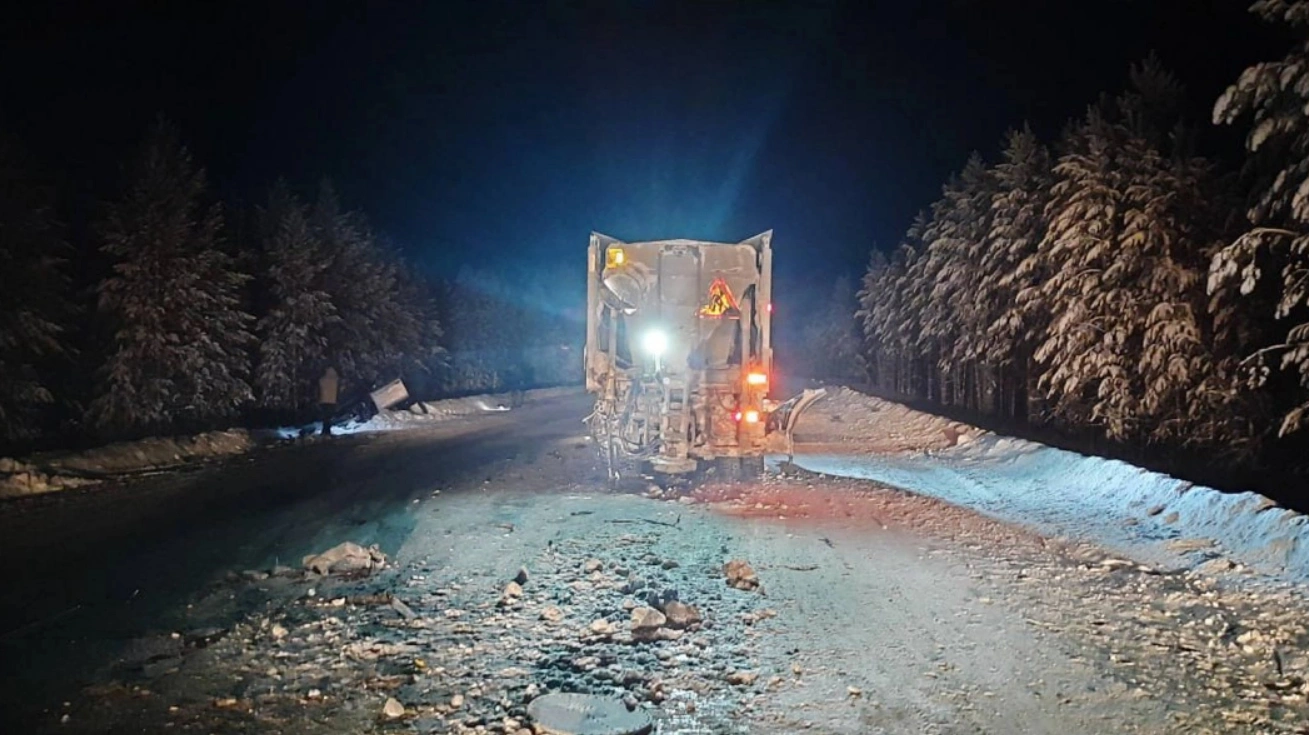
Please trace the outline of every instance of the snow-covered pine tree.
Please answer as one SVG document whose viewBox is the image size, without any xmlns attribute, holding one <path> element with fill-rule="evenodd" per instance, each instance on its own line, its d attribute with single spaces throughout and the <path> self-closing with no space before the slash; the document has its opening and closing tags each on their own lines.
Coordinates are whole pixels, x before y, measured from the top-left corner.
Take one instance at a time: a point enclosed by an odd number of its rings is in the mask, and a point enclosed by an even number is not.
<svg viewBox="0 0 1309 735">
<path fill-rule="evenodd" d="M 1213 117 L 1215 124 L 1230 124 L 1249 115 L 1252 124 L 1245 142 L 1249 153 L 1248 170 L 1256 183 L 1247 213 L 1251 227 L 1228 246 L 1216 251 L 1210 267 L 1208 285 L 1211 294 L 1233 287 L 1242 295 L 1258 295 L 1265 290 L 1271 291 L 1276 302 L 1272 314 L 1286 325 L 1285 330 L 1255 353 L 1258 357 L 1280 355 L 1280 367 L 1297 375 L 1301 392 L 1285 415 L 1278 432 L 1283 435 L 1300 430 L 1309 422 L 1309 293 L 1309 113 L 1309 2 L 1298 0 L 1260 0 L 1251 10 L 1271 22 L 1286 22 L 1300 40 L 1282 59 L 1249 66 L 1215 103 Z M 1269 378 L 1269 367 L 1261 365 L 1253 380 L 1260 384 Z"/>
<path fill-rule="evenodd" d="M 1045 209 L 1053 181 L 1052 164 L 1049 151 L 1028 128 L 1009 132 L 1001 162 L 993 168 L 996 188 L 991 204 L 991 226 L 978 268 L 979 290 L 987 297 L 987 323 L 983 326 L 985 351 L 983 359 L 999 372 L 998 413 L 1021 419 L 1028 419 L 1028 403 L 1033 393 L 1032 356 L 1038 336 L 1044 333 L 1050 313 L 1048 306 L 1040 301 L 1039 285 L 1045 281 L 1044 260 L 1037 251 L 1046 231 Z"/>
<path fill-rule="evenodd" d="M 443 387 L 448 393 L 479 390 L 494 390 L 497 386 L 496 358 L 501 356 L 496 354 L 495 345 L 503 327 L 508 326 L 503 316 L 498 313 L 492 300 L 465 280 L 465 273 L 446 284 L 442 300 L 443 306 L 441 313 L 446 323 L 445 342 L 451 356 Z"/>
<path fill-rule="evenodd" d="M 415 365 L 422 364 L 431 357 L 440 353 L 439 341 L 441 332 L 439 321 L 419 285 L 419 279 L 412 267 L 401 255 L 396 245 L 384 237 L 373 233 L 371 248 L 380 271 L 385 274 L 389 289 L 387 296 L 380 305 L 386 310 L 379 312 L 383 327 L 377 333 L 379 359 L 373 365 L 374 376 L 383 380 L 398 377 Z"/>
<path fill-rule="evenodd" d="M 1194 224 L 1206 190 L 1207 164 L 1186 158 L 1182 150 L 1161 151 L 1158 146 L 1169 138 L 1158 131 L 1171 129 L 1165 102 L 1176 102 L 1176 84 L 1151 60 L 1133 70 L 1133 89 L 1110 105 L 1095 107 L 1074 132 L 1055 169 L 1057 178 L 1047 210 L 1049 226 L 1042 248 L 1050 276 L 1041 288 L 1041 298 L 1053 308 L 1053 318 L 1035 356 L 1047 369 L 1040 378 L 1057 415 L 1072 426 L 1101 425 L 1109 439 L 1173 439 L 1187 435 L 1191 396 L 1212 376 L 1213 360 L 1205 333 L 1201 279 L 1205 237 Z"/>
<path fill-rule="evenodd" d="M 1135 254 L 1121 250 L 1131 173 L 1123 168 L 1135 163 L 1122 154 L 1122 130 L 1093 108 L 1055 168 L 1057 178 L 1047 210 L 1049 226 L 1041 248 L 1049 277 L 1041 287 L 1041 301 L 1052 307 L 1051 323 L 1034 356 L 1045 367 L 1039 381 L 1054 417 L 1072 428 L 1100 423 L 1110 438 L 1134 436 L 1141 392 L 1131 363 L 1141 347 L 1135 327 L 1140 323 L 1139 306 L 1121 286 L 1137 269 L 1130 259 Z"/>
<path fill-rule="evenodd" d="M 345 390 L 360 391 L 400 375 L 405 365 L 406 356 L 428 347 L 423 343 L 430 333 L 430 314 L 423 314 L 407 301 L 401 262 L 392 249 L 383 243 L 359 213 L 342 211 L 335 193 L 329 184 L 323 184 L 309 214 L 312 230 L 331 265 L 327 270 L 324 289 L 330 295 L 338 317 L 328 328 L 327 360 L 335 366 L 345 383 Z"/>
<path fill-rule="evenodd" d="M 989 283 L 977 277 L 977 267 L 982 258 L 991 225 L 992 201 L 995 194 L 995 177 L 979 154 L 974 153 L 960 173 L 957 191 L 946 191 L 947 212 L 937 229 L 932 248 L 942 252 L 944 259 L 934 284 L 931 318 L 939 324 L 948 325 L 941 335 L 942 372 L 952 375 L 954 403 L 975 410 L 981 409 L 990 383 L 989 371 L 983 363 L 986 352 L 985 328 L 994 320 L 995 301 L 985 290 Z"/>
<path fill-rule="evenodd" d="M 407 312 L 413 315 L 416 321 L 416 342 L 405 346 L 401 372 L 412 391 L 429 396 L 439 390 L 439 378 L 448 365 L 448 354 L 442 345 L 445 337 L 433 284 L 402 267 L 399 279 L 399 297 Z"/>
<path fill-rule="evenodd" d="M 881 303 L 886 297 L 884 293 L 895 277 L 892 271 L 892 260 L 879 250 L 875 248 L 870 251 L 869 260 L 855 296 L 857 309 L 854 318 L 857 328 L 857 341 L 860 360 L 866 377 L 872 385 L 885 389 L 892 389 L 894 379 L 893 352 L 881 333 L 880 325 L 874 321 L 873 314 L 878 311 Z"/>
<path fill-rule="evenodd" d="M 280 182 L 272 189 L 267 206 L 259 212 L 259 246 L 260 278 L 265 304 L 256 324 L 258 344 L 254 382 L 259 405 L 270 409 L 292 411 L 303 409 L 315 400 L 316 379 L 324 368 L 329 330 L 338 319 L 336 307 L 327 288 L 327 273 L 334 263 L 324 250 L 310 225 L 306 206 L 296 198 L 284 182 Z"/>
<path fill-rule="evenodd" d="M 1244 294 L 1231 282 L 1209 292 L 1205 310 L 1213 368 L 1211 376 L 1190 406 L 1192 416 L 1189 422 L 1204 438 L 1207 445 L 1220 448 L 1242 460 L 1258 455 L 1265 441 L 1276 436 L 1274 418 L 1280 418 L 1282 413 L 1274 408 L 1273 395 L 1264 384 L 1264 373 L 1260 359 L 1246 359 L 1263 347 L 1274 342 L 1274 331 L 1282 325 L 1267 318 L 1275 312 L 1278 299 L 1276 279 L 1266 278 L 1261 281 L 1253 292 Z M 1231 174 L 1211 177 L 1211 190 L 1203 194 L 1205 205 L 1195 215 L 1204 220 L 1201 231 L 1210 234 L 1211 241 L 1203 256 L 1206 268 L 1212 266 L 1215 256 L 1233 242 L 1239 232 L 1248 226 L 1237 177 Z M 1293 373 L 1280 372 L 1280 382 L 1295 385 Z"/>
<path fill-rule="evenodd" d="M 30 438 L 38 433 L 57 398 L 43 371 L 52 359 L 68 354 L 63 325 L 72 311 L 67 298 L 68 283 L 62 271 L 67 249 L 54 215 L 54 199 L 52 190 L 36 181 L 15 144 L 0 136 L 0 313 L 6 316 L 0 323 L 0 443 Z"/>
<path fill-rule="evenodd" d="M 916 325 L 910 342 L 923 381 L 921 398 L 942 403 L 948 402 L 947 384 L 951 375 L 942 372 L 943 355 L 957 328 L 947 311 L 946 305 L 938 300 L 937 284 L 942 273 L 949 264 L 950 253 L 936 245 L 941 227 L 949 215 L 950 200 L 944 196 L 932 204 L 922 234 L 922 245 L 907 274 L 908 296 L 904 303 L 907 323 Z M 943 193 L 959 189 L 958 175 L 952 175 L 943 187 Z"/>
<path fill-rule="evenodd" d="M 921 288 L 922 326 L 919 343 L 922 356 L 929 361 L 929 368 L 940 376 L 940 393 L 932 399 L 959 405 L 973 404 L 973 366 L 967 360 L 974 346 L 966 335 L 965 324 L 978 322 L 973 271 L 980 248 L 989 228 L 990 201 L 993 191 L 991 176 L 980 156 L 974 154 L 961 172 L 944 186 L 942 198 L 933 204 L 931 217 L 924 231 L 925 250 L 916 288 Z"/>
<path fill-rule="evenodd" d="M 805 343 L 812 362 L 811 370 L 814 377 L 842 380 L 856 380 L 861 378 L 859 328 L 855 315 L 857 300 L 853 284 L 847 275 L 839 275 L 833 284 L 822 309 L 818 310 L 805 331 Z"/>
<path fill-rule="evenodd" d="M 88 415 L 89 423 L 103 433 L 121 434 L 204 427 L 231 419 L 251 396 L 247 378 L 250 316 L 242 310 L 241 293 L 247 277 L 235 270 L 221 243 L 222 215 L 218 206 L 208 203 L 204 171 L 197 169 L 173 126 L 161 121 L 153 128 L 132 165 L 122 195 L 110 205 L 96 228 L 103 252 L 112 260 L 112 272 L 98 285 L 98 310 L 113 332 Z"/>
<path fill-rule="evenodd" d="M 927 226 L 927 215 L 920 211 L 906 234 L 905 240 L 892 255 L 885 268 L 881 268 L 876 253 L 871 257 L 857 296 L 859 307 L 857 316 L 861 323 L 867 360 L 878 362 L 877 377 L 883 388 L 905 396 L 917 395 L 921 385 L 918 375 L 920 363 L 917 342 L 920 330 L 921 307 L 916 306 L 926 295 L 922 288 L 915 287 L 914 281 L 920 269 L 919 254 L 923 246 L 921 237 Z"/>
<path fill-rule="evenodd" d="M 1145 313 L 1142 349 L 1138 363 L 1143 391 L 1140 409 L 1148 439 L 1176 444 L 1213 444 L 1211 429 L 1219 425 L 1215 420 L 1228 411 L 1219 399 L 1226 386 L 1217 371 L 1203 282 L 1206 253 L 1218 235 L 1213 218 L 1205 214 L 1215 201 L 1212 166 L 1206 161 L 1177 156 L 1159 161 L 1160 168 L 1148 182 L 1138 185 L 1139 215 L 1127 218 L 1126 239 L 1142 241 L 1145 263 L 1138 289 Z"/>
</svg>

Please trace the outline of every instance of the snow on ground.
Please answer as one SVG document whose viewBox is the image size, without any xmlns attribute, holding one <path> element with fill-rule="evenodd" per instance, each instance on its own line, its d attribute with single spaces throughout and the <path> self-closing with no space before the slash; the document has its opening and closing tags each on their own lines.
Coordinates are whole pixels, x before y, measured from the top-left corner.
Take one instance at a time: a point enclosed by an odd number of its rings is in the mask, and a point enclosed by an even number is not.
<svg viewBox="0 0 1309 735">
<path fill-rule="evenodd" d="M 247 453 L 259 445 L 295 439 L 301 436 L 318 434 L 322 424 L 316 422 L 303 426 L 249 431 L 241 429 L 208 432 L 192 436 L 172 437 L 153 437 L 136 441 L 116 443 L 83 451 L 45 453 L 22 459 L 0 458 L 0 499 L 39 494 L 90 485 L 114 476 L 151 471 L 161 471 L 189 464 Z M 334 434 L 353 434 L 415 428 L 429 423 L 490 412 L 511 410 L 505 396 L 481 395 L 460 398 L 416 403 L 406 409 L 382 412 L 368 420 L 347 422 L 333 428 Z M 579 390 L 573 387 L 543 389 L 525 392 L 528 401 L 564 395 Z"/>
<path fill-rule="evenodd" d="M 1280 507 L 1268 498 L 1251 492 L 1226 493 L 1117 461 L 1075 453 L 995 434 L 841 387 L 810 409 L 798 422 L 796 464 L 814 472 L 874 480 L 969 507 L 997 518 L 1033 527 L 1045 533 L 1093 541 L 1128 557 L 1170 569 L 1205 567 L 1216 572 L 1248 568 L 1286 581 L 1309 582 L 1309 532 L 1304 515 Z"/>
<path fill-rule="evenodd" d="M 9 458 L 0 458 L 0 498 L 16 497 L 67 489 L 89 484 L 94 484 L 98 481 L 93 479 L 53 475 L 42 471 L 37 466 Z"/>
<path fill-rule="evenodd" d="M 341 433 L 362 433 L 414 428 L 428 423 L 491 412 L 511 411 L 510 400 L 507 395 L 490 394 L 415 403 L 406 408 L 384 411 L 365 421 L 347 423 L 335 428 Z M 524 397 L 527 402 L 577 393 L 581 389 L 571 386 L 526 391 Z"/>
<path fill-rule="evenodd" d="M 120 474 L 172 468 L 189 463 L 240 454 L 249 451 L 256 443 L 250 432 L 237 429 L 180 437 L 154 437 L 135 441 L 115 443 L 84 451 L 44 453 L 22 460 L 0 458 L 0 498 L 37 494 L 94 484 L 107 477 Z"/>
</svg>

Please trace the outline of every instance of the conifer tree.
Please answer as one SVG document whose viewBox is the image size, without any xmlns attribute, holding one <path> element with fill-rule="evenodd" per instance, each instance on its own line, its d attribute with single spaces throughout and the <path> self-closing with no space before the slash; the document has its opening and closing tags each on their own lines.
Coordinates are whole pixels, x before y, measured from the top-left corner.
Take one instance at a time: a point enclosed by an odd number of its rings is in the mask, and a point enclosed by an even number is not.
<svg viewBox="0 0 1309 735">
<path fill-rule="evenodd" d="M 103 253 L 112 260 L 111 272 L 97 288 L 99 313 L 113 330 L 106 360 L 100 371 L 97 394 L 87 413 L 92 426 L 106 433 L 134 433 L 206 426 L 232 418 L 252 394 L 247 381 L 250 316 L 242 309 L 241 294 L 247 276 L 236 271 L 222 245 L 222 216 L 219 207 L 208 202 L 205 176 L 170 125 L 161 121 L 154 127 L 131 166 L 124 189 L 96 227 Z"/>
<path fill-rule="evenodd" d="M 0 442 L 31 438 L 41 430 L 57 397 L 45 374 L 51 360 L 69 354 L 64 326 L 72 310 L 67 298 L 68 283 L 63 271 L 67 248 L 55 216 L 52 190 L 36 181 L 15 145 L 0 137 L 0 313 L 6 316 L 0 323 Z"/>
<path fill-rule="evenodd" d="M 999 370 L 1000 413 L 1026 418 L 1028 400 L 1032 391 L 1032 355 L 1037 337 L 1045 331 L 1050 308 L 1039 301 L 1039 286 L 1046 279 L 1038 249 L 1047 228 L 1044 210 L 1048 202 L 1053 176 L 1049 151 L 1028 128 L 1010 133 L 1000 162 L 994 169 L 996 190 L 991 203 L 991 225 L 980 260 L 978 279 L 988 303 L 984 327 L 984 360 Z"/>
<path fill-rule="evenodd" d="M 1213 117 L 1216 124 L 1230 124 L 1248 116 L 1251 124 L 1245 143 L 1250 156 L 1247 169 L 1254 182 L 1254 192 L 1247 211 L 1250 227 L 1232 243 L 1214 253 L 1207 286 L 1212 294 L 1227 289 L 1261 301 L 1263 294 L 1271 294 L 1274 304 L 1272 313 L 1285 327 L 1254 354 L 1275 359 L 1273 364 L 1296 375 L 1301 389 L 1293 407 L 1285 413 L 1279 431 L 1283 435 L 1302 429 L 1309 420 L 1309 112 L 1309 3 L 1298 0 L 1262 0 L 1251 7 L 1267 21 L 1288 23 L 1300 40 L 1282 59 L 1249 66 L 1216 102 Z M 1262 383 L 1270 378 L 1271 365 L 1259 363 L 1253 382 Z"/>
<path fill-rule="evenodd" d="M 817 318 L 810 321 L 805 337 L 805 344 L 811 360 L 811 370 L 814 377 L 845 380 L 861 378 L 860 333 L 855 314 L 858 304 L 853 284 L 847 276 L 842 275 L 837 277 Z"/>
<path fill-rule="evenodd" d="M 415 293 L 400 257 L 371 229 L 361 213 L 343 211 L 331 184 L 323 184 L 310 211 L 309 224 L 327 265 L 322 289 L 329 295 L 336 315 L 328 326 L 325 360 L 338 370 L 348 391 L 359 392 L 400 375 L 416 359 L 420 361 L 432 356 L 437 347 L 429 342 L 434 332 L 440 333 L 434 316 L 421 299 L 414 300 Z"/>
<path fill-rule="evenodd" d="M 1175 85 L 1151 60 L 1133 70 L 1133 88 L 1110 106 L 1095 107 L 1072 135 L 1055 169 L 1057 178 L 1046 212 L 1049 224 L 1042 250 L 1050 276 L 1041 287 L 1041 299 L 1051 307 L 1053 318 L 1035 357 L 1047 367 L 1040 380 L 1058 416 L 1072 426 L 1100 425 L 1108 437 L 1118 440 L 1185 436 L 1189 402 L 1196 391 L 1211 378 L 1214 364 L 1207 339 L 1201 278 L 1207 233 L 1198 229 L 1194 212 L 1202 208 L 1209 165 L 1186 157 L 1176 138 L 1159 132 L 1174 129 L 1165 110 L 1176 101 Z"/>
<path fill-rule="evenodd" d="M 256 325 L 258 341 L 255 377 L 256 393 L 261 406 L 283 410 L 299 410 L 313 403 L 315 381 L 325 365 L 329 329 L 338 321 L 336 306 L 327 290 L 326 273 L 332 265 L 309 222 L 307 208 L 290 191 L 284 183 L 279 183 L 272 191 L 267 207 L 260 212 L 260 252 L 261 272 L 267 304 Z"/>
</svg>

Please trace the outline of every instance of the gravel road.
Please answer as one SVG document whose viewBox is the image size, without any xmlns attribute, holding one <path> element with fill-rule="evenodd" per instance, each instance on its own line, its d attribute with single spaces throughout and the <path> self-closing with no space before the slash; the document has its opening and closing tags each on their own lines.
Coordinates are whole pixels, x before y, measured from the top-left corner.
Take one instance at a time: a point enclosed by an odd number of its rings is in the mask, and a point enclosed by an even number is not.
<svg viewBox="0 0 1309 735">
<path fill-rule="evenodd" d="M 1163 573 L 896 489 L 791 471 L 758 483 L 664 491 L 639 484 L 611 490 L 582 431 L 583 396 L 539 401 L 521 410 L 388 434 L 278 449 L 219 466 L 1 509 L 0 544 L 7 584 L 0 594 L 4 672 L 6 732 L 530 732 L 525 703 L 547 691 L 609 694 L 648 714 L 662 733 L 1087 733 L 1304 732 L 1304 602 L 1291 590 L 1227 590 L 1197 573 Z M 388 559 L 380 569 L 344 575 L 305 574 L 299 559 L 345 541 L 376 547 Z"/>
</svg>

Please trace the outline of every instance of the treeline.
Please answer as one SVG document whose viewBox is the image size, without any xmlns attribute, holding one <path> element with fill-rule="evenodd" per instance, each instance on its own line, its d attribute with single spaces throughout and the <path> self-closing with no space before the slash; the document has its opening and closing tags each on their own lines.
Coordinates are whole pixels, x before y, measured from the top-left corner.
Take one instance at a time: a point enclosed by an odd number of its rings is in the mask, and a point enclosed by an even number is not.
<svg viewBox="0 0 1309 735">
<path fill-rule="evenodd" d="M 580 382 L 581 376 L 585 294 L 584 264 L 580 261 L 573 268 L 566 264 L 553 269 L 539 265 L 529 268 L 502 267 L 494 272 L 466 268 L 444 286 L 438 301 L 450 348 L 440 375 L 443 391 L 468 393 L 509 390 L 522 386 L 553 386 Z"/>
<path fill-rule="evenodd" d="M 452 296 L 461 286 L 423 278 L 356 212 L 344 209 L 329 184 L 304 199 L 283 182 L 276 183 L 257 207 L 222 207 L 173 126 L 158 123 L 126 166 L 119 190 L 102 202 L 85 235 L 73 239 L 60 221 L 54 187 L 41 185 L 17 145 L 0 141 L 0 434 L 0 446 L 18 447 L 302 419 L 317 400 L 317 379 L 329 364 L 341 374 L 343 401 L 362 397 L 380 382 L 403 376 L 421 398 L 499 387 L 515 360 L 506 358 L 474 375 L 452 363 L 448 355 L 465 353 L 487 338 L 462 324 L 480 311 Z M 524 318 L 483 303 L 481 327 L 492 330 Z M 443 323 L 458 325 L 458 339 L 442 331 Z M 571 343 L 564 327 L 549 336 Z M 506 348 L 528 349 L 539 341 L 529 340 Z"/>
<path fill-rule="evenodd" d="M 859 367 L 875 386 L 899 396 L 1130 445 L 1237 455 L 1254 462 L 1278 440 L 1305 427 L 1309 396 L 1309 90 L 1309 3 L 1268 0 L 1253 7 L 1269 21 L 1289 23 L 1305 40 L 1282 60 L 1247 68 L 1214 107 L 1214 123 L 1248 125 L 1247 162 L 1238 175 L 1195 153 L 1196 130 L 1180 118 L 1182 87 L 1152 59 L 1132 68 L 1128 92 L 1096 102 L 1055 141 L 1044 141 L 1027 129 L 1011 132 L 995 162 L 975 155 L 945 184 L 941 198 L 919 216 L 893 254 L 873 253 L 858 294 L 857 333 L 837 333 L 829 347 L 855 342 Z"/>
</svg>

